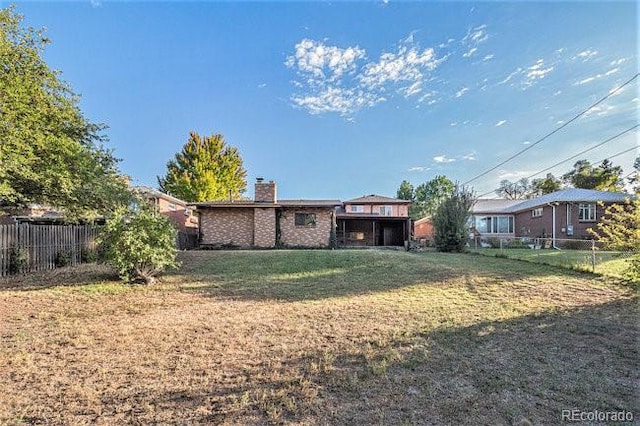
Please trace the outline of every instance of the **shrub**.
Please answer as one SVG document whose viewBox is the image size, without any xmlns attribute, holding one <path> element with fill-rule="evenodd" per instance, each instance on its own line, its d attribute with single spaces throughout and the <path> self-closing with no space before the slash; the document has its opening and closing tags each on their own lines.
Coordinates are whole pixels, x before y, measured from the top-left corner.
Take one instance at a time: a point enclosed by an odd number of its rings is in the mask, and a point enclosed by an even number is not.
<svg viewBox="0 0 640 426">
<path fill-rule="evenodd" d="M 470 213 L 474 200 L 473 193 L 465 188 L 456 186 L 453 193 L 440 204 L 432 218 L 434 227 L 434 243 L 438 251 L 447 252 L 460 252 L 464 251 L 469 239 L 469 232 L 467 223 L 471 213 Z"/>
<path fill-rule="evenodd" d="M 58 251 L 54 259 L 54 263 L 56 267 L 62 267 L 67 266 L 71 264 L 71 255 L 72 254 L 67 251 Z"/>
<path fill-rule="evenodd" d="M 97 261 L 98 259 L 98 254 L 96 250 L 84 249 L 83 249 L 81 253 L 81 262 L 84 263 L 93 263 Z"/>
<path fill-rule="evenodd" d="M 29 258 L 28 253 L 26 249 L 20 247 L 14 246 L 9 252 L 9 261 L 8 268 L 10 274 L 16 274 L 25 271 L 28 265 Z"/>
<path fill-rule="evenodd" d="M 102 233 L 99 238 L 99 243 L 104 253 L 104 258 L 106 262 L 114 266 L 123 280 L 130 282 L 139 282 L 152 283 L 158 275 L 168 268 L 177 267 L 176 256 L 177 250 L 175 245 L 177 232 L 168 219 L 157 214 L 149 206 L 141 206 L 134 212 L 124 209 L 120 209 L 108 220 Z"/>
</svg>

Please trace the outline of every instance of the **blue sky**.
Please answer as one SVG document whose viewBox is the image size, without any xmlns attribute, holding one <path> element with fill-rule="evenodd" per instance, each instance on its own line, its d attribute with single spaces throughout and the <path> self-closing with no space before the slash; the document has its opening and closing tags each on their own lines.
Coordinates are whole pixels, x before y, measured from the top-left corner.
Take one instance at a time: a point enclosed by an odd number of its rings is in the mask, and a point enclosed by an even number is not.
<svg viewBox="0 0 640 426">
<path fill-rule="evenodd" d="M 121 170 L 132 177 L 135 184 L 156 185 L 156 176 L 165 173 L 166 162 L 182 147 L 192 129 L 202 134 L 223 133 L 227 142 L 240 150 L 249 177 L 249 196 L 255 176 L 276 180 L 280 198 L 351 198 L 371 193 L 393 196 L 403 178 L 417 185 L 441 173 L 456 181 L 465 182 L 541 138 L 638 72 L 638 3 L 547 2 L 543 3 L 381 2 L 98 2 L 16 3 L 28 26 L 45 27 L 52 42 L 44 57 L 82 97 L 81 108 L 91 120 L 108 124 L 109 145 L 122 160 Z M 565 129 L 473 183 L 478 194 L 495 189 L 500 180 L 526 177 L 635 125 L 638 121 L 638 79 Z M 631 132 L 580 157 L 598 161 L 638 145 L 638 132 Z M 629 173 L 638 148 L 611 160 Z M 551 171 L 561 175 L 571 167 L 575 159 Z"/>
</svg>

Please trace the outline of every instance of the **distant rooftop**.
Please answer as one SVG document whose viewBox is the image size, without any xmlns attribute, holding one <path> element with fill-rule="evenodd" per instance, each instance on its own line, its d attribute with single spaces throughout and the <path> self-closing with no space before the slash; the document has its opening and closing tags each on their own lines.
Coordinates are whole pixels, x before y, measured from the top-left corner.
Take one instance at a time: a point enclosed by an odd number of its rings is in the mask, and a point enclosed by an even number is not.
<svg viewBox="0 0 640 426">
<path fill-rule="evenodd" d="M 413 202 L 409 200 L 405 200 L 372 194 L 345 201 L 346 204 L 410 204 Z"/>
</svg>

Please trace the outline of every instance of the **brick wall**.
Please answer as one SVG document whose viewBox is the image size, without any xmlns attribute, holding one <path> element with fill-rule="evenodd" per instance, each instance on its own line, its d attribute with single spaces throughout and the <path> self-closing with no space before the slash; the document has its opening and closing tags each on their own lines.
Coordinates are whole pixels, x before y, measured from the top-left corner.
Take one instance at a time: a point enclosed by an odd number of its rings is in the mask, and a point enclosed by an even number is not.
<svg viewBox="0 0 640 426">
<path fill-rule="evenodd" d="M 206 245 L 218 245 L 229 244 L 245 248 L 253 247 L 254 238 L 254 208 L 218 208 L 216 209 L 201 209 L 200 221 L 201 244 Z"/>
<path fill-rule="evenodd" d="M 269 248 L 275 247 L 276 237 L 276 223 L 275 208 L 254 208 L 254 247 Z"/>
<path fill-rule="evenodd" d="M 276 190 L 276 186 L 275 182 L 271 181 L 267 183 L 259 181 L 255 183 L 255 188 L 254 201 L 258 202 L 262 202 L 275 203 L 277 197 Z"/>
<path fill-rule="evenodd" d="M 330 244 L 331 231 L 333 227 L 333 210 L 315 208 L 308 208 L 306 209 L 283 209 L 281 214 L 280 223 L 280 233 L 281 231 L 280 241 L 284 246 L 301 247 L 328 247 Z M 314 213 L 316 216 L 316 222 L 315 226 L 295 226 L 295 213 Z"/>
<path fill-rule="evenodd" d="M 588 231 L 589 228 L 595 228 L 597 223 L 604 216 L 604 208 L 596 204 L 596 222 L 583 222 L 579 221 L 579 203 L 571 203 L 570 216 L 574 231 L 572 237 L 566 233 L 568 218 L 567 203 L 560 203 L 556 208 L 556 238 L 565 239 L 577 239 L 592 238 L 592 236 Z M 547 205 L 542 207 L 544 208 L 542 217 L 532 218 L 530 209 L 519 213 L 515 215 L 516 236 L 525 236 L 538 237 L 544 234 L 550 236 L 553 231 L 553 208 Z"/>
<path fill-rule="evenodd" d="M 196 232 L 198 226 L 197 217 L 192 214 L 187 214 L 187 210 L 184 204 L 177 203 L 161 198 L 157 198 L 156 204 L 157 210 L 159 213 L 169 218 L 174 224 L 179 231 Z"/>
</svg>

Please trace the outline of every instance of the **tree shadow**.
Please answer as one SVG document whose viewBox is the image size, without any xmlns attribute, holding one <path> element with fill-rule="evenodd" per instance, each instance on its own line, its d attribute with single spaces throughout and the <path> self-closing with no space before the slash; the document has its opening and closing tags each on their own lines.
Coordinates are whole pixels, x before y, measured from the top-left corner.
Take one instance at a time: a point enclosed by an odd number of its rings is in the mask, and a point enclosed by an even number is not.
<svg viewBox="0 0 640 426">
<path fill-rule="evenodd" d="M 119 279 L 117 274 L 110 266 L 94 263 L 57 268 L 50 270 L 38 271 L 22 274 L 13 275 L 0 278 L 0 291 L 26 291 L 41 290 L 59 286 L 81 286 L 93 284 L 101 282 L 118 281 Z"/>
<path fill-rule="evenodd" d="M 524 316 L 505 321 L 485 321 L 466 327 L 441 328 L 413 335 L 378 346 L 362 340 L 359 352 L 342 351 L 338 348 L 328 356 L 326 350 L 301 356 L 292 351 L 291 356 L 274 365 L 270 360 L 262 360 L 246 367 L 239 375 L 247 378 L 200 388 L 176 389 L 134 397 L 135 405 L 129 397 L 113 403 L 134 407 L 145 403 L 156 408 L 145 421 L 155 421 L 174 414 L 182 421 L 216 424 L 261 424 L 268 423 L 466 425 L 561 424 L 563 410 L 602 411 L 630 411 L 637 415 L 640 409 L 636 391 L 640 376 L 636 366 L 638 356 L 637 297 L 594 306 Z"/>
</svg>

